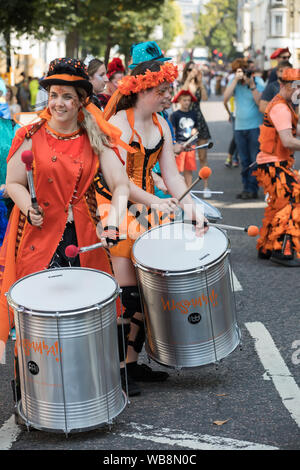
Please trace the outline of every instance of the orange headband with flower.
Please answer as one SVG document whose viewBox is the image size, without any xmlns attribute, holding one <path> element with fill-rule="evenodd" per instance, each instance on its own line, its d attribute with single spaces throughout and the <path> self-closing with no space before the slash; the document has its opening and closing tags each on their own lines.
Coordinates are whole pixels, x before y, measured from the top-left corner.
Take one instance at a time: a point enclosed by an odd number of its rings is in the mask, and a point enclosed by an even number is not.
<svg viewBox="0 0 300 470">
<path fill-rule="evenodd" d="M 123 95 L 129 95 L 132 93 L 137 93 L 157 86 L 165 81 L 172 83 L 177 78 L 178 74 L 177 66 L 175 66 L 171 63 L 163 64 L 158 72 L 153 72 L 148 69 L 146 70 L 145 74 L 141 74 L 136 76 L 131 75 L 125 76 L 118 82 L 118 87 L 111 97 L 106 106 L 104 112 L 104 118 L 107 120 L 116 113 L 117 105 Z"/>
<path fill-rule="evenodd" d="M 155 87 L 159 85 L 165 81 L 172 83 L 176 79 L 178 75 L 178 68 L 171 63 L 167 63 L 162 65 L 159 71 L 153 72 L 148 69 L 146 70 L 145 74 L 141 74 L 136 76 L 131 76 L 131 75 L 123 77 L 118 83 L 118 90 L 124 95 L 130 95 L 130 93 L 138 93 L 144 90 Z"/>
</svg>

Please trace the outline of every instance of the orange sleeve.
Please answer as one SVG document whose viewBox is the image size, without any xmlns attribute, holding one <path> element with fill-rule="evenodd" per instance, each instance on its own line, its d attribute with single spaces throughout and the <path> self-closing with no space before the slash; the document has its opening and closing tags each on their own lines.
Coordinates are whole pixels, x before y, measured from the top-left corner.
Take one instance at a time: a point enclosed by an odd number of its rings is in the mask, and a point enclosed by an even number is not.
<svg viewBox="0 0 300 470">
<path fill-rule="evenodd" d="M 7 163 L 24 141 L 28 130 L 28 126 L 24 126 L 26 127 L 19 128 L 16 133 L 14 138 L 13 138 L 9 153 L 7 157 Z"/>
<path fill-rule="evenodd" d="M 9 325 L 13 326 L 14 321 L 13 318 L 13 313 L 10 308 L 10 320 L 8 317 L 8 309 L 6 295 L 5 295 L 16 280 L 15 248 L 20 210 L 15 205 L 9 220 L 5 237 L 0 252 L 0 293 L 1 291 L 0 300 L 0 339 L 6 343 L 9 333 Z"/>
</svg>

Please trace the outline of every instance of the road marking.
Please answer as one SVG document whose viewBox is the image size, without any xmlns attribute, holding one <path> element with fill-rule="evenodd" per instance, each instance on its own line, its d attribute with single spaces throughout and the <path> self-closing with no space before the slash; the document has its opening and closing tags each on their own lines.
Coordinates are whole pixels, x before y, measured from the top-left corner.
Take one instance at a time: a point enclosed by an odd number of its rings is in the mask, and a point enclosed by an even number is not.
<svg viewBox="0 0 300 470">
<path fill-rule="evenodd" d="M 222 437 L 196 433 L 191 434 L 183 430 L 177 430 L 165 428 L 157 429 L 150 425 L 142 425 L 135 423 L 127 423 L 128 431 L 113 434 L 128 438 L 128 437 L 142 440 L 151 441 L 160 444 L 182 447 L 195 450 L 279 450 L 279 448 L 262 444 Z"/>
<path fill-rule="evenodd" d="M 240 291 L 244 290 L 243 289 L 240 283 L 233 270 L 232 271 L 232 276 L 233 286 L 234 292 Z"/>
<path fill-rule="evenodd" d="M 268 375 L 273 382 L 275 387 L 278 392 L 283 403 L 299 427 L 300 425 L 300 389 L 294 379 L 278 350 L 269 332 L 261 322 L 244 323 L 250 334 L 255 339 L 255 348 L 262 363 L 265 369 L 264 377 Z"/>
<path fill-rule="evenodd" d="M 13 414 L 2 426 L 0 429 L 0 450 L 9 450 L 14 442 L 15 442 L 22 430 L 19 426 L 15 424 L 15 419 Z"/>
</svg>

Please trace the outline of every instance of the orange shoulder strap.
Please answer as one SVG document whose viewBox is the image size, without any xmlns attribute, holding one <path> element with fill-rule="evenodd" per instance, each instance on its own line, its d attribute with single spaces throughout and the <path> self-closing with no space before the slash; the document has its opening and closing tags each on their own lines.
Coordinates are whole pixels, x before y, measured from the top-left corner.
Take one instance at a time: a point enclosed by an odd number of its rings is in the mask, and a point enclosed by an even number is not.
<svg viewBox="0 0 300 470">
<path fill-rule="evenodd" d="M 134 128 L 134 109 L 132 108 L 130 108 L 126 110 L 127 119 L 132 131 L 132 135 L 129 144 L 131 144 L 135 135 L 137 136 L 140 147 L 142 153 L 145 154 L 145 150 L 143 144 L 142 145 L 142 140 L 140 136 Z"/>
</svg>

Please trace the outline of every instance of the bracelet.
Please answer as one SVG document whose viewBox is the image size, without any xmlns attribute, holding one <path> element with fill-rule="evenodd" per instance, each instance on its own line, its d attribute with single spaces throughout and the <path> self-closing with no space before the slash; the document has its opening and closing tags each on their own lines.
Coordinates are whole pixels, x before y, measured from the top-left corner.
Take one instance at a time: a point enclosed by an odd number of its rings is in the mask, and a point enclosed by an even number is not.
<svg viewBox="0 0 300 470">
<path fill-rule="evenodd" d="M 249 89 L 252 91 L 254 91 L 256 89 L 256 85 L 255 87 Z"/>
<path fill-rule="evenodd" d="M 30 225 L 33 225 L 30 217 L 30 211 L 28 208 L 27 217 L 26 215 L 27 220 Z"/>
<path fill-rule="evenodd" d="M 120 240 L 119 235 L 119 231 L 118 227 L 114 226 L 105 226 L 101 235 L 105 238 L 107 243 L 111 243 L 114 245 L 116 245 Z"/>
<path fill-rule="evenodd" d="M 195 219 L 184 219 L 183 223 L 184 222 L 186 224 L 191 224 L 195 226 L 197 223 Z"/>
</svg>

